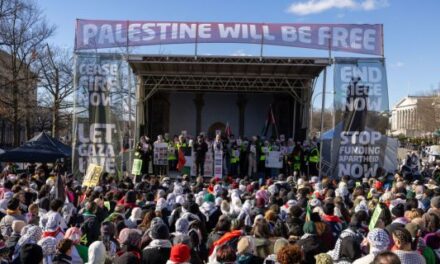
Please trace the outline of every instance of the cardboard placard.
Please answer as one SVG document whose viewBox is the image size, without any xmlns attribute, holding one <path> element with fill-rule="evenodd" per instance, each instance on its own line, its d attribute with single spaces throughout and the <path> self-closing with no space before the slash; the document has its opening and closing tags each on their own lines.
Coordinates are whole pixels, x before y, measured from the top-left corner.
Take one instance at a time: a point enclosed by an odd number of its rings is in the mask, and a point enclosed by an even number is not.
<svg viewBox="0 0 440 264">
<path fill-rule="evenodd" d="M 101 175 L 103 171 L 103 167 L 95 164 L 89 164 L 88 169 L 87 167 L 87 172 L 84 178 L 83 182 L 83 186 L 90 187 L 94 187 L 98 185 L 100 180 Z"/>
<path fill-rule="evenodd" d="M 266 155 L 265 166 L 267 168 L 282 168 L 283 166 L 283 156 L 280 151 L 271 151 Z"/>
</svg>

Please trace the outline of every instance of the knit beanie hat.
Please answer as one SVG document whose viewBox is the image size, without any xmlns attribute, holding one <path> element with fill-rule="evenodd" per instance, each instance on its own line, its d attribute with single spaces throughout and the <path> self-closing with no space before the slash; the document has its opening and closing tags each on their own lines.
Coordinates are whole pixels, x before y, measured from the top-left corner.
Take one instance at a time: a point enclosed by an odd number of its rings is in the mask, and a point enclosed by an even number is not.
<svg viewBox="0 0 440 264">
<path fill-rule="evenodd" d="M 152 226 L 150 231 L 150 235 L 152 239 L 160 239 L 164 240 L 169 238 L 169 232 L 168 228 L 165 224 L 161 223 L 157 224 Z"/>
<path fill-rule="evenodd" d="M 325 253 L 320 253 L 322 254 L 319 254 L 315 256 L 316 264 L 333 264 L 333 260 L 332 260 L 331 256 Z"/>
<path fill-rule="evenodd" d="M 215 203 L 215 196 L 212 194 L 211 193 L 207 193 L 206 195 L 205 193 L 204 200 L 206 202 L 210 202 Z"/>
<path fill-rule="evenodd" d="M 311 221 L 307 221 L 309 222 L 305 222 L 303 226 L 303 232 L 306 234 L 316 234 L 316 230 L 315 223 Z"/>
<path fill-rule="evenodd" d="M 430 233 L 426 235 L 425 235 L 424 239 L 427 246 L 428 246 L 434 250 L 437 251 L 440 247 L 440 233 Z"/>
<path fill-rule="evenodd" d="M 191 251 L 189 247 L 187 245 L 183 244 L 176 244 L 171 248 L 170 257 L 170 261 L 174 262 L 175 263 L 180 263 L 189 262 L 190 258 L 191 258 L 190 251 Z"/>
<path fill-rule="evenodd" d="M 186 234 L 188 232 L 189 228 L 189 223 L 187 219 L 185 218 L 180 218 L 176 221 L 175 228 L 176 232 L 178 232 Z"/>
</svg>

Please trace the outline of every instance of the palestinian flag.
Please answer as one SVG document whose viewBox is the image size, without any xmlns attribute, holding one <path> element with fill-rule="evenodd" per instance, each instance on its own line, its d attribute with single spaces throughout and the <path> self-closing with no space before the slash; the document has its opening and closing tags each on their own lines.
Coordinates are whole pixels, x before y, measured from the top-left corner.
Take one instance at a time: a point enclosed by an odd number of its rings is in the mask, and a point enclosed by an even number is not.
<svg viewBox="0 0 440 264">
<path fill-rule="evenodd" d="M 179 171 L 181 171 L 183 168 L 186 162 L 186 161 L 183 150 L 180 148 L 179 147 L 178 154 L 178 161 L 176 169 Z"/>
<path fill-rule="evenodd" d="M 230 138 L 231 134 L 232 136 L 232 131 L 230 126 L 228 121 L 226 124 L 225 131 L 225 136 L 226 134 L 227 138 Z"/>
<path fill-rule="evenodd" d="M 278 137 L 278 131 L 272 107 L 270 104 L 265 124 L 262 131 L 262 135 L 265 137 L 267 137 L 270 129 L 271 127 L 274 131 L 275 129 L 275 136 Z M 272 135 L 273 137 L 273 133 L 272 131 Z"/>
</svg>

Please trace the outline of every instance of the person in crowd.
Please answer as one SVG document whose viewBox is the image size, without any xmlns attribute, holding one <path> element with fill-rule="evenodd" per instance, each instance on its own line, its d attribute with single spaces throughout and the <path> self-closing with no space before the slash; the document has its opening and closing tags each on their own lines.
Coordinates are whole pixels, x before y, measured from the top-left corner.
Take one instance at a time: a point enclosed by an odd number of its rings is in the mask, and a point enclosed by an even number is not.
<svg viewBox="0 0 440 264">
<path fill-rule="evenodd" d="M 375 257 L 372 263 L 375 264 L 400 264 L 402 263 L 397 255 L 390 251 L 384 251 L 375 256 Z"/>
<path fill-rule="evenodd" d="M 16 220 L 20 220 L 26 222 L 26 219 L 24 215 L 22 215 L 20 209 L 19 211 L 20 202 L 17 198 L 13 198 L 8 202 L 7 206 L 6 215 L 0 221 L 0 227 L 1 235 L 5 238 L 9 238 L 11 235 L 13 230 L 12 229 L 12 223 Z"/>
<path fill-rule="evenodd" d="M 71 257 L 73 243 L 72 240 L 68 239 L 63 239 L 58 243 L 56 253 L 53 259 L 52 263 L 55 264 L 71 264 L 72 262 L 72 255 Z"/>
<path fill-rule="evenodd" d="M 411 235 L 409 231 L 403 227 L 398 226 L 394 229 L 392 233 L 392 237 L 394 242 L 395 249 L 393 251 L 398 257 L 403 264 L 425 264 L 426 262 L 422 255 L 418 252 L 412 249 L 412 239 Z"/>
<path fill-rule="evenodd" d="M 375 257 L 379 254 L 385 251 L 389 248 L 391 242 L 390 238 L 388 234 L 384 229 L 376 228 L 369 232 L 367 237 L 367 241 L 366 241 L 369 247 L 369 254 L 366 255 L 354 261 L 353 264 L 368 264 L 374 261 Z"/>
<path fill-rule="evenodd" d="M 200 135 L 197 137 L 197 141 L 193 144 L 193 151 L 195 154 L 196 175 L 197 176 L 204 176 L 204 170 L 205 160 L 206 154 L 208 150 L 208 146 L 203 136 Z"/>
<path fill-rule="evenodd" d="M 104 243 L 101 241 L 93 241 L 88 248 L 88 262 L 85 264 L 106 264 L 106 252 Z"/>
<path fill-rule="evenodd" d="M 190 247 L 184 244 L 180 243 L 175 245 L 171 248 L 169 260 L 165 263 L 168 264 L 189 264 L 189 262 L 191 257 L 191 253 Z"/>
<path fill-rule="evenodd" d="M 278 263 L 283 264 L 301 264 L 303 261 L 303 253 L 301 249 L 298 245 L 287 245 L 280 250 L 277 255 L 277 259 Z"/>
<path fill-rule="evenodd" d="M 265 263 L 269 264 L 282 263 L 436 263 L 440 260 L 440 184 L 428 172 L 422 177 L 408 176 L 412 171 L 399 170 L 391 174 L 380 170 L 374 175 L 357 179 L 348 175 L 340 178 L 318 177 L 307 174 L 303 168 L 309 164 L 311 154 L 309 149 L 298 171 L 284 169 L 277 175 L 261 175 L 259 179 L 252 168 L 239 179 L 242 169 L 234 175 L 233 163 L 224 177 L 214 177 L 208 180 L 198 176 L 195 182 L 190 181 L 190 174 L 174 177 L 174 173 L 160 176 L 144 174 L 138 183 L 130 176 L 103 175 L 98 186 L 84 187 L 75 177 L 67 175 L 66 189 L 70 194 L 55 200 L 53 171 L 48 164 L 44 170 L 36 169 L 35 174 L 4 175 L 0 184 L 0 227 L 0 263 L 40 263 L 37 251 L 41 251 L 41 263 L 134 263 L 151 264 L 184 263 L 198 264 L 205 263 Z M 217 146 L 229 152 L 236 144 L 246 150 L 247 157 L 238 159 L 249 161 L 253 151 L 248 146 L 255 145 L 256 165 L 260 160 L 263 146 L 257 136 L 245 145 L 246 137 L 235 141 L 218 137 Z M 290 144 L 266 139 L 274 151 Z M 296 146 L 298 152 L 307 151 L 307 144 Z M 29 252 L 34 252 L 35 258 L 30 261 Z"/>
</svg>

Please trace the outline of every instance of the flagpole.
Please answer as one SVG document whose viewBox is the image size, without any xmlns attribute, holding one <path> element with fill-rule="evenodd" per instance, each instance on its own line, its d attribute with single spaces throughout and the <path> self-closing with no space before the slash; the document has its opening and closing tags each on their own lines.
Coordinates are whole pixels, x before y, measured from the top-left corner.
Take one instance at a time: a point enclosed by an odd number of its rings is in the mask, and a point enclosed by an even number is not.
<svg viewBox="0 0 440 264">
<path fill-rule="evenodd" d="M 320 154 L 319 155 L 320 159 L 319 160 L 319 176 L 318 174 L 320 181 L 322 178 L 322 151 L 323 147 L 322 140 L 322 134 L 324 127 L 324 112 L 325 104 L 326 86 L 327 66 L 324 69 L 323 81 L 322 102 L 321 109 L 320 128 L 320 137 L 319 144 L 320 142 L 319 150 Z"/>
</svg>

